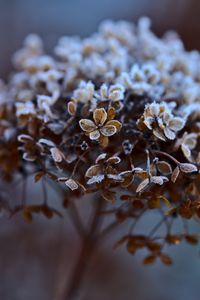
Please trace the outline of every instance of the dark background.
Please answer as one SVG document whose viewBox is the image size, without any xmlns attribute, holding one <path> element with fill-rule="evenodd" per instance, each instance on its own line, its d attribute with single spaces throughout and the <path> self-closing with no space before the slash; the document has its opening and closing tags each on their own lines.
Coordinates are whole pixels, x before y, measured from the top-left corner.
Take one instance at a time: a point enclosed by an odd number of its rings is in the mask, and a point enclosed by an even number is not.
<svg viewBox="0 0 200 300">
<path fill-rule="evenodd" d="M 200 1 L 196 0 L 124 0 L 61 0 L 57 1 L 53 0 L 0 0 L 0 76 L 5 76 L 11 70 L 10 59 L 13 52 L 21 46 L 22 41 L 27 34 L 31 32 L 39 33 L 44 38 L 48 50 L 53 48 L 59 36 L 64 35 L 77 35 L 86 36 L 96 30 L 101 20 L 109 18 L 116 20 L 123 19 L 135 22 L 139 17 L 144 15 L 149 16 L 152 20 L 152 25 L 153 29 L 156 33 L 161 34 L 167 30 L 174 29 L 178 31 L 185 43 L 187 49 L 200 48 L 200 28 L 199 24 L 200 6 Z"/>
<path fill-rule="evenodd" d="M 51 51 L 58 38 L 63 35 L 77 35 L 86 36 L 96 31 L 100 21 L 109 18 L 116 20 L 123 19 L 136 22 L 140 16 L 146 15 L 152 19 L 152 28 L 159 35 L 170 29 L 176 29 L 185 43 L 187 49 L 200 49 L 200 0 L 103 0 L 99 1 L 91 0 L 62 0 L 58 1 L 52 0 L 0 0 L 0 77 L 6 78 L 11 69 L 11 54 L 20 47 L 25 36 L 31 32 L 39 33 L 44 38 L 47 51 Z M 0 300 L 57 300 L 70 273 L 79 250 L 79 241 L 68 219 L 67 212 L 62 212 L 66 215 L 64 219 L 55 219 L 51 221 L 39 217 L 30 225 L 24 224 L 20 215 L 8 221 L 4 216 L 0 221 Z M 152 267 L 143 267 L 140 262 L 142 257 L 132 257 L 124 250 L 112 251 L 112 245 L 118 236 L 114 235 L 101 247 L 89 266 L 83 289 L 84 300 L 162 300 L 200 300 L 200 268 L 199 247 L 190 247 L 185 244 L 176 248 L 172 247 L 168 250 L 176 263 L 171 267 L 164 267 L 159 263 Z M 33 183 L 29 183 L 28 191 L 29 201 L 39 200 L 40 186 L 34 192 L 31 188 Z M 13 203 L 20 199 L 20 189 L 14 190 L 12 185 L 7 187 L 10 192 L 10 198 Z M 55 194 L 49 191 L 52 206 L 60 208 L 60 202 Z M 147 221 L 139 228 L 144 231 L 148 230 L 152 220 Z M 193 230 L 200 231 L 199 223 L 194 223 Z M 4 185 L 0 185 L 0 188 L 6 188 Z M 118 232 L 119 238 L 123 232 Z"/>
</svg>

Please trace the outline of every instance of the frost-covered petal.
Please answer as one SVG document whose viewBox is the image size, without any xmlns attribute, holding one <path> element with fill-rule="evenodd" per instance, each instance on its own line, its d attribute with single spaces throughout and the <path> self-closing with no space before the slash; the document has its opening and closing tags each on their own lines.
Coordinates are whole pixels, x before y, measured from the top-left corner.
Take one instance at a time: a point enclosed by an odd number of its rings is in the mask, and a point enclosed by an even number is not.
<svg viewBox="0 0 200 300">
<path fill-rule="evenodd" d="M 152 176 L 151 178 L 151 182 L 157 184 L 162 185 L 163 183 L 168 181 L 168 178 L 164 176 Z"/>
<path fill-rule="evenodd" d="M 136 190 L 136 193 L 143 191 L 147 186 L 149 183 L 149 178 L 148 178 L 144 180 L 139 184 L 139 185 Z"/>
<path fill-rule="evenodd" d="M 165 137 L 161 131 L 157 129 L 154 129 L 153 132 L 154 135 L 161 140 L 166 141 Z"/>
<path fill-rule="evenodd" d="M 79 124 L 82 130 L 86 132 L 91 132 L 95 130 L 97 128 L 93 121 L 92 121 L 88 119 L 81 119 L 79 122 Z"/>
<path fill-rule="evenodd" d="M 90 139 L 93 140 L 98 140 L 100 136 L 100 134 L 99 130 L 95 130 L 89 133 L 89 135 Z"/>
<path fill-rule="evenodd" d="M 108 121 L 104 127 L 110 125 L 111 125 L 115 127 L 116 127 L 117 131 L 118 131 L 122 128 L 122 124 L 117 120 L 112 120 Z"/>
<path fill-rule="evenodd" d="M 95 122 L 95 123 L 97 126 L 100 125 L 102 126 L 105 122 L 107 119 L 107 113 L 104 108 L 99 108 L 101 109 L 95 109 L 94 113 L 93 114 L 93 118 Z"/>
<path fill-rule="evenodd" d="M 101 166 L 97 164 L 92 166 L 86 171 L 86 172 L 85 176 L 87 177 L 91 177 L 99 175 L 101 171 Z"/>
<path fill-rule="evenodd" d="M 175 131 L 180 131 L 185 125 L 185 120 L 183 118 L 177 117 L 172 118 L 169 122 L 169 128 Z"/>
<path fill-rule="evenodd" d="M 169 127 L 165 127 L 164 129 L 164 133 L 166 137 L 170 140 L 174 140 L 176 138 L 176 134 L 171 130 L 170 129 Z"/>
<path fill-rule="evenodd" d="M 101 154 L 97 157 L 95 162 L 98 164 L 99 163 L 103 161 L 104 161 L 107 156 L 107 153 L 103 153 Z"/>
<path fill-rule="evenodd" d="M 108 137 L 113 135 L 117 132 L 117 128 L 116 127 L 112 125 L 108 125 L 106 124 L 105 126 L 100 129 L 100 130 L 103 135 Z"/>
<path fill-rule="evenodd" d="M 112 164 L 116 164 L 120 163 L 121 159 L 117 156 L 113 156 L 107 159 L 108 164 L 109 163 Z"/>
<path fill-rule="evenodd" d="M 182 151 L 185 157 L 188 158 L 191 156 L 191 151 L 189 147 L 183 143 L 181 146 Z"/>
<path fill-rule="evenodd" d="M 88 185 L 96 183 L 99 183 L 103 181 L 105 176 L 103 175 L 96 175 L 98 176 L 94 176 L 90 178 L 87 182 Z"/>
</svg>

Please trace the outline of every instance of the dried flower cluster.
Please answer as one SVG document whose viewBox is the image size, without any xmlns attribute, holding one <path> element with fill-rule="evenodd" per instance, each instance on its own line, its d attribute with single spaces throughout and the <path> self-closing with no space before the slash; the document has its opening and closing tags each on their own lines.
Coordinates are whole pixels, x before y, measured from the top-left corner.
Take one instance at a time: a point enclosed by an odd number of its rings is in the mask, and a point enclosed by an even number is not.
<svg viewBox="0 0 200 300">
<path fill-rule="evenodd" d="M 124 21 L 117 22 L 107 21 L 102 23 L 97 33 L 87 38 L 69 37 L 62 37 L 55 48 L 55 57 L 45 54 L 42 41 L 37 35 L 29 35 L 24 42 L 23 47 L 13 56 L 14 72 L 7 83 L 0 81 L 0 179 L 14 182 L 20 175 L 24 181 L 31 174 L 35 179 L 36 184 L 41 181 L 45 188 L 49 182 L 56 188 L 60 188 L 63 205 L 68 207 L 85 194 L 94 194 L 93 202 L 103 202 L 105 207 L 100 210 L 100 215 L 114 215 L 117 225 L 126 224 L 128 233 L 115 245 L 126 245 L 128 252 L 134 254 L 141 249 L 146 249 L 147 253 L 144 259 L 144 264 L 150 264 L 159 259 L 165 264 L 171 264 L 172 260 L 165 251 L 165 245 L 170 244 L 178 245 L 183 239 L 192 244 L 198 243 L 198 235 L 190 232 L 186 225 L 181 232 L 174 232 L 173 225 L 176 219 L 182 219 L 185 225 L 189 219 L 200 219 L 200 53 L 196 51 L 187 52 L 178 36 L 172 32 L 166 33 L 163 38 L 156 37 L 150 30 L 150 21 L 146 18 L 141 18 L 136 26 Z M 31 221 L 34 213 L 41 213 L 50 218 L 54 215 L 61 215 L 55 209 L 50 207 L 45 196 L 43 205 L 36 203 L 31 205 L 25 200 L 17 207 L 5 205 L 3 191 L 0 192 L 1 207 L 12 215 L 21 211 L 27 221 Z M 162 220 L 151 229 L 147 228 L 145 236 L 134 228 L 153 209 Z M 158 234 L 159 224 L 165 226 L 166 230 L 162 235 Z"/>
</svg>

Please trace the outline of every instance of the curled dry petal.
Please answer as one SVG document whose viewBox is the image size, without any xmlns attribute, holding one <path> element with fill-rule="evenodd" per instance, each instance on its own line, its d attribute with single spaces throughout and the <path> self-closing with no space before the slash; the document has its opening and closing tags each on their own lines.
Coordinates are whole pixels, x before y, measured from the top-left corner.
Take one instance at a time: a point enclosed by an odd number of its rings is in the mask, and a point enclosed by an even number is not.
<svg viewBox="0 0 200 300">
<path fill-rule="evenodd" d="M 110 164 L 116 164 L 120 163 L 121 159 L 117 156 L 113 156 L 109 158 L 108 157 L 107 162 Z"/>
<path fill-rule="evenodd" d="M 42 138 L 40 139 L 39 139 L 38 143 L 41 144 L 43 144 L 47 146 L 54 147 L 55 145 L 52 141 L 47 139 Z"/>
<path fill-rule="evenodd" d="M 98 164 L 99 163 L 105 160 L 107 156 L 107 154 L 105 153 L 100 154 L 98 157 L 97 157 L 95 162 Z"/>
<path fill-rule="evenodd" d="M 93 131 L 97 128 L 93 121 L 92 121 L 88 119 L 81 119 L 79 122 L 79 124 L 82 130 L 89 133 Z"/>
<path fill-rule="evenodd" d="M 87 171 L 85 175 L 87 177 L 91 177 L 99 175 L 101 171 L 101 166 L 97 164 L 98 165 L 94 165 L 90 167 Z"/>
<path fill-rule="evenodd" d="M 33 138 L 31 136 L 24 134 L 20 134 L 22 135 L 19 135 L 17 139 L 18 139 L 18 141 L 22 143 L 26 143 L 28 141 L 33 141 Z"/>
<path fill-rule="evenodd" d="M 93 118 L 94 120 L 96 125 L 99 126 L 99 125 L 102 126 L 105 122 L 107 119 L 107 113 L 104 108 L 99 108 L 101 109 L 95 109 L 94 113 L 93 114 Z"/>
</svg>

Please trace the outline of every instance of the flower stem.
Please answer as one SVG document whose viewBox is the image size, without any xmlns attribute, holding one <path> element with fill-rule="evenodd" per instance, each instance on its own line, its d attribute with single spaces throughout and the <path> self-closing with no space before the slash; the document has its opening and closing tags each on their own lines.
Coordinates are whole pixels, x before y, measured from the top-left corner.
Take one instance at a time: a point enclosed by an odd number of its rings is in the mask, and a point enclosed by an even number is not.
<svg viewBox="0 0 200 300">
<path fill-rule="evenodd" d="M 90 221 L 88 232 L 83 238 L 82 243 L 81 250 L 70 281 L 67 290 L 64 295 L 63 300 L 75 300 L 78 295 L 80 291 L 80 287 L 82 279 L 88 264 L 90 258 L 96 245 L 97 235 L 100 226 L 103 219 L 102 215 L 100 215 L 100 212 L 102 208 L 103 204 L 103 199 L 99 198 L 96 203 L 96 206 Z"/>
</svg>

